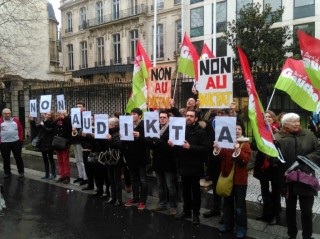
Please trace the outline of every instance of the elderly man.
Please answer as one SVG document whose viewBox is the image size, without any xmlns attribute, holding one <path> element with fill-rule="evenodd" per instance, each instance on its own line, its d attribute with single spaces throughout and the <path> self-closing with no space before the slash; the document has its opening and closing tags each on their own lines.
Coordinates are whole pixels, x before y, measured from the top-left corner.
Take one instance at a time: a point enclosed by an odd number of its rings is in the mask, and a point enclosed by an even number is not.
<svg viewBox="0 0 320 239">
<path fill-rule="evenodd" d="M 298 182 L 286 182 L 284 175 L 284 171 L 291 167 L 295 162 L 299 162 L 299 169 L 312 172 L 313 170 L 307 166 L 304 162 L 301 162 L 298 156 L 304 156 L 318 165 L 320 165 L 320 146 L 317 139 L 311 131 L 301 128 L 299 115 L 292 113 L 288 113 L 283 116 L 281 122 L 283 127 L 280 132 L 275 135 L 277 141 L 280 147 L 285 163 L 286 164 L 281 165 L 283 168 L 283 176 L 281 179 L 282 193 L 286 198 L 286 214 L 289 239 L 295 239 L 297 235 L 296 208 L 297 201 L 299 198 L 299 202 L 301 211 L 302 237 L 305 239 L 312 239 L 313 227 L 312 229 L 313 219 L 312 210 L 314 201 L 314 197 L 318 193 L 311 186 Z"/>
<path fill-rule="evenodd" d="M 1 153 L 3 160 L 3 166 L 5 174 L 4 178 L 7 179 L 11 177 L 10 156 L 12 150 L 12 154 L 13 153 L 19 173 L 19 177 L 22 178 L 24 177 L 24 164 L 21 155 L 22 146 L 23 142 L 23 129 L 21 124 L 17 118 L 11 116 L 11 109 L 5 108 L 2 112 L 2 117 L 0 120 L 0 143 Z"/>
</svg>

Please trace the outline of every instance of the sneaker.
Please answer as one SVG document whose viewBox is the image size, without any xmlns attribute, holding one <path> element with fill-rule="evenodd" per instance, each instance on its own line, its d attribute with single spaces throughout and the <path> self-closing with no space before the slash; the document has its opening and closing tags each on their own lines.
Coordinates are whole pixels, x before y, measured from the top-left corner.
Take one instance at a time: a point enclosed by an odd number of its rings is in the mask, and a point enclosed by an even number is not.
<svg viewBox="0 0 320 239">
<path fill-rule="evenodd" d="M 152 211 L 165 211 L 166 209 L 166 207 L 162 205 L 158 205 L 158 206 L 152 209 Z"/>
<path fill-rule="evenodd" d="M 170 208 L 169 213 L 170 216 L 175 217 L 177 213 L 177 212 L 176 208 Z"/>
<path fill-rule="evenodd" d="M 86 179 L 87 180 L 82 180 L 80 183 L 80 185 L 83 185 L 88 184 L 88 180 Z"/>
<path fill-rule="evenodd" d="M 52 180 L 56 178 L 56 175 L 51 174 L 48 178 L 50 180 Z"/>
<path fill-rule="evenodd" d="M 74 183 L 80 183 L 84 180 L 81 178 L 77 178 L 77 179 L 72 182 Z"/>
<path fill-rule="evenodd" d="M 145 208 L 146 207 L 144 202 L 140 202 L 138 206 L 138 210 L 144 210 Z"/>
<path fill-rule="evenodd" d="M 62 183 L 65 184 L 69 184 L 70 182 L 70 178 L 68 177 L 66 177 L 63 181 Z"/>
<path fill-rule="evenodd" d="M 133 201 L 135 200 L 132 199 L 128 199 L 130 200 L 126 203 L 125 204 L 126 207 L 130 207 L 135 205 L 137 203 Z"/>
</svg>

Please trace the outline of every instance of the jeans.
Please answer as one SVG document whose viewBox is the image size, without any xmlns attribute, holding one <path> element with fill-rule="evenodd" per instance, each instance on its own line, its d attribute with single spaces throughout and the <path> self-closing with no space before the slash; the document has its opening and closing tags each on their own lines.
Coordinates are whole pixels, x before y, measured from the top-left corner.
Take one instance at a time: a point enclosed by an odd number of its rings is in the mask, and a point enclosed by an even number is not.
<svg viewBox="0 0 320 239">
<path fill-rule="evenodd" d="M 223 221 L 226 227 L 232 229 L 234 226 L 234 222 L 235 222 L 237 230 L 240 229 L 245 233 L 246 233 L 247 225 L 247 219 L 246 202 L 245 197 L 246 199 L 247 185 L 233 185 L 233 188 L 231 196 L 225 197 L 224 196 L 223 213 Z"/>
<path fill-rule="evenodd" d="M 298 198 L 299 197 L 299 202 L 301 211 L 301 215 L 302 233 L 303 238 L 311 238 L 313 232 L 312 209 L 314 202 L 314 196 L 299 196 L 293 194 L 289 194 L 288 198 L 286 200 L 286 214 L 288 231 L 288 235 L 291 237 L 296 237 L 298 230 L 297 231 L 296 214 L 296 206 Z"/>
<path fill-rule="evenodd" d="M 5 174 L 11 174 L 10 158 L 11 150 L 13 154 L 16 161 L 16 163 L 18 170 L 19 174 L 24 173 L 24 165 L 23 160 L 21 156 L 22 145 L 22 141 L 18 141 L 20 140 L 13 142 L 4 142 L 0 144 L 2 159 L 3 157 L 3 167 Z"/>
<path fill-rule="evenodd" d="M 43 159 L 45 168 L 45 172 L 46 176 L 49 176 L 49 171 L 50 173 L 49 167 L 49 163 L 50 161 L 51 170 L 51 174 L 54 176 L 56 176 L 56 167 L 55 162 L 53 158 L 53 150 L 49 150 L 47 151 L 43 151 L 42 154 Z"/>
<path fill-rule="evenodd" d="M 176 182 L 176 173 L 172 172 L 156 171 L 156 176 L 158 189 L 159 199 L 159 205 L 165 207 L 168 202 L 170 208 L 175 208 L 177 207 L 176 203 L 177 199 Z"/>
<path fill-rule="evenodd" d="M 135 202 L 141 202 L 145 203 L 147 199 L 148 187 L 146 179 L 146 167 L 130 167 L 129 170 L 132 186 L 133 200 Z"/>
<path fill-rule="evenodd" d="M 185 213 L 190 213 L 192 209 L 193 213 L 193 216 L 198 216 L 200 215 L 201 197 L 200 184 L 199 179 L 200 181 L 200 176 L 191 176 L 181 175 L 182 188 L 183 194 L 183 198 L 184 202 L 183 209 Z"/>
<path fill-rule="evenodd" d="M 78 177 L 83 179 L 86 180 L 87 180 L 87 177 L 84 164 L 83 157 L 83 153 L 81 144 L 74 144 L 74 151 L 76 162 L 77 167 L 78 171 Z"/>
</svg>

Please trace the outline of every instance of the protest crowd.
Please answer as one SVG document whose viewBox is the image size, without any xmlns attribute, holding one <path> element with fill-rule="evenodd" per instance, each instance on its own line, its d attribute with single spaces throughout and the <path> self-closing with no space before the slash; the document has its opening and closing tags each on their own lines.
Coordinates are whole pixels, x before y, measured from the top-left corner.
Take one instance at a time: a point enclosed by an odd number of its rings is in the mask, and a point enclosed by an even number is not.
<svg viewBox="0 0 320 239">
<path fill-rule="evenodd" d="M 151 68 L 152 81 L 148 83 L 148 102 L 143 91 L 134 88 L 126 109 L 127 114 L 116 112 L 112 115 L 102 114 L 94 114 L 86 108 L 84 102 L 77 102 L 76 106 L 67 113 L 63 95 L 57 96 L 57 114 L 51 113 L 51 96 L 41 96 L 40 105 L 41 120 L 38 118 L 36 100 L 30 100 L 30 124 L 33 132 L 32 143 L 42 154 L 45 172 L 42 179 L 51 180 L 64 184 L 70 184 L 70 146 L 73 145 L 78 173 L 78 178 L 73 181 L 83 186 L 82 190 L 97 190 L 88 197 L 104 199 L 107 205 L 131 207 L 136 206 L 138 210 L 145 210 L 148 193 L 147 177 L 151 170 L 155 172 L 158 190 L 158 206 L 149 210 L 158 211 L 166 211 L 178 220 L 191 218 L 194 225 L 200 225 L 201 190 L 200 179 L 204 178 L 208 181 L 212 181 L 213 195 L 212 208 L 203 214 L 203 217 L 220 217 L 220 233 L 234 232 L 236 238 L 245 238 L 247 234 L 247 217 L 246 198 L 248 183 L 248 172 L 247 165 L 252 156 L 252 150 L 257 151 L 254 161 L 254 176 L 260 183 L 263 206 L 260 217 L 255 218 L 271 225 L 280 225 L 281 197 L 285 198 L 287 231 L 289 238 L 294 239 L 298 234 L 296 209 L 298 199 L 301 211 L 302 239 L 311 239 L 313 231 L 312 225 L 314 197 L 320 189 L 319 181 L 314 174 L 320 171 L 320 147 L 317 137 L 320 131 L 317 125 L 313 131 L 301 128 L 299 115 L 295 113 L 282 113 L 277 115 L 269 109 L 264 112 L 261 108 L 247 60 L 242 50 L 238 48 L 239 56 L 249 96 L 248 114 L 253 132 L 252 138 L 247 138 L 244 121 L 238 113 L 232 95 L 232 71 L 231 58 L 211 58 L 203 61 L 195 71 L 193 62 L 199 59 L 189 45 L 183 44 L 191 53 L 193 60 L 188 59 L 192 67 L 185 65 L 186 71 L 182 71 L 179 64 L 178 71 L 194 77 L 199 69 L 199 75 L 193 91 L 199 97 L 188 99 L 184 108 L 177 109 L 171 95 L 171 69 Z M 4 108 L 0 121 L 1 153 L 4 164 L 5 178 L 11 179 L 10 156 L 11 150 L 17 162 L 19 177 L 24 178 L 24 168 L 21 152 L 23 136 L 21 124 L 11 113 L 10 109 Z M 297 79 L 295 75 L 304 63 L 288 59 L 280 76 L 275 88 L 286 91 L 285 87 L 295 84 Z M 144 64 L 139 65 L 142 61 L 135 61 L 136 65 L 132 80 L 145 86 L 144 79 L 149 77 L 144 74 L 151 65 L 150 61 L 138 42 L 139 55 L 138 59 L 144 59 Z M 291 98 L 300 106 L 314 112 L 318 109 L 319 99 L 312 96 L 313 104 L 300 105 L 306 97 L 299 94 Z M 177 211 L 178 190 L 182 190 L 183 206 L 182 211 Z M 127 192 L 132 192 L 132 198 L 123 202 L 122 188 Z M 58 172 L 53 157 L 54 150 L 57 156 Z M 303 95 L 311 91 L 304 87 L 300 89 Z M 217 71 L 218 77 L 212 77 L 211 71 Z M 218 70 L 212 68 L 215 64 L 222 66 Z M 220 106 L 215 108 L 212 104 Z"/>
</svg>

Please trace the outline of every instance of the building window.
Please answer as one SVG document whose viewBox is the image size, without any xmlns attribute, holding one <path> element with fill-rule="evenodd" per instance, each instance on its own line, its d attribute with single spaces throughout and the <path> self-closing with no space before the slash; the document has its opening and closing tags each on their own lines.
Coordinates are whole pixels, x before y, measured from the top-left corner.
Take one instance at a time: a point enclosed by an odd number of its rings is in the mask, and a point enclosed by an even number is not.
<svg viewBox="0 0 320 239">
<path fill-rule="evenodd" d="M 96 66 L 100 66 L 105 65 L 104 54 L 104 38 L 102 37 L 98 38 L 97 39 L 97 59 Z"/>
<path fill-rule="evenodd" d="M 157 58 L 163 58 L 164 56 L 164 41 L 163 28 L 163 24 L 158 24 L 157 27 L 157 35 L 156 33 L 157 41 L 156 46 Z"/>
<path fill-rule="evenodd" d="M 68 61 L 68 65 L 67 69 L 69 70 L 73 70 L 74 69 L 73 56 L 73 46 L 72 44 L 68 44 L 67 47 Z"/>
<path fill-rule="evenodd" d="M 196 3 L 203 2 L 203 0 L 190 0 L 190 4 L 195 4 Z"/>
<path fill-rule="evenodd" d="M 121 50 L 120 43 L 120 34 L 116 34 L 114 35 L 113 36 L 113 50 L 114 56 L 113 63 L 116 64 L 120 64 L 121 62 L 121 53 L 120 48 Z"/>
<path fill-rule="evenodd" d="M 100 1 L 96 3 L 96 20 L 97 24 L 102 24 L 103 22 L 103 5 L 102 1 Z"/>
<path fill-rule="evenodd" d="M 138 38 L 139 37 L 138 34 L 138 30 L 134 30 L 130 31 L 130 60 L 132 63 L 135 59 L 136 50 Z"/>
<path fill-rule="evenodd" d="M 282 0 L 264 0 L 264 7 L 267 3 L 268 4 L 272 7 L 272 12 L 277 12 L 275 11 L 282 7 Z M 268 17 L 269 23 L 271 20 L 271 16 Z M 282 16 L 280 20 L 279 18 L 279 22 L 283 21 L 282 20 Z"/>
<path fill-rule="evenodd" d="M 112 0 L 112 20 L 116 20 L 119 19 L 120 15 L 120 0 Z"/>
<path fill-rule="evenodd" d="M 72 32 L 73 31 L 72 26 L 72 14 L 73 13 L 69 12 L 66 14 L 67 18 L 67 27 L 66 32 Z"/>
<path fill-rule="evenodd" d="M 181 0 L 174 0 L 174 4 L 177 5 L 177 4 L 181 4 Z"/>
<path fill-rule="evenodd" d="M 223 32 L 227 30 L 227 1 L 222 1 L 224 2 L 218 2 L 216 5 L 216 32 Z"/>
<path fill-rule="evenodd" d="M 87 27 L 87 23 L 86 12 L 86 8 L 84 7 L 83 6 L 80 10 L 80 25 L 79 29 L 81 30 L 82 29 L 86 29 Z"/>
<path fill-rule="evenodd" d="M 315 1 L 313 0 L 294 0 L 294 19 L 297 19 L 306 17 L 315 16 Z"/>
<path fill-rule="evenodd" d="M 301 56 L 300 46 L 298 38 L 298 34 L 297 33 L 298 29 L 302 30 L 305 33 L 313 37 L 315 37 L 315 22 L 309 22 L 311 23 L 307 23 L 298 25 L 294 25 L 293 28 L 293 55 L 296 55 Z"/>
<path fill-rule="evenodd" d="M 81 63 L 80 67 L 81 69 L 86 68 L 88 67 L 87 56 L 87 42 L 85 41 L 81 42 L 80 43 L 81 59 Z"/>
<path fill-rule="evenodd" d="M 220 57 L 227 56 L 227 43 L 225 39 L 220 37 L 221 38 L 216 38 L 216 57 Z"/>
<path fill-rule="evenodd" d="M 204 43 L 204 41 L 202 40 L 200 41 L 196 41 L 191 43 L 194 45 L 194 46 L 199 56 L 201 55 L 202 50 Z"/>
<path fill-rule="evenodd" d="M 242 8 L 246 5 L 252 3 L 252 0 L 237 0 L 236 5 L 237 3 L 236 8 L 237 20 L 239 17 L 239 13 L 241 9 Z"/>
<path fill-rule="evenodd" d="M 204 32 L 204 11 L 203 7 L 199 7 L 201 8 L 195 8 L 190 10 L 190 19 L 191 23 L 190 24 L 191 27 L 190 32 L 190 36 L 193 37 L 203 36 Z"/>
<path fill-rule="evenodd" d="M 162 10 L 164 7 L 164 1 L 162 0 L 158 0 L 157 3 L 157 10 Z M 154 11 L 154 5 L 151 5 L 151 11 Z"/>
<path fill-rule="evenodd" d="M 130 13 L 131 11 L 131 15 L 136 15 L 138 12 L 138 5 L 137 0 L 130 0 L 130 5 L 131 9 Z"/>
<path fill-rule="evenodd" d="M 182 20 L 177 20 L 175 23 L 175 41 L 176 45 L 175 50 L 178 51 L 181 45 L 182 37 L 181 21 Z"/>
</svg>

